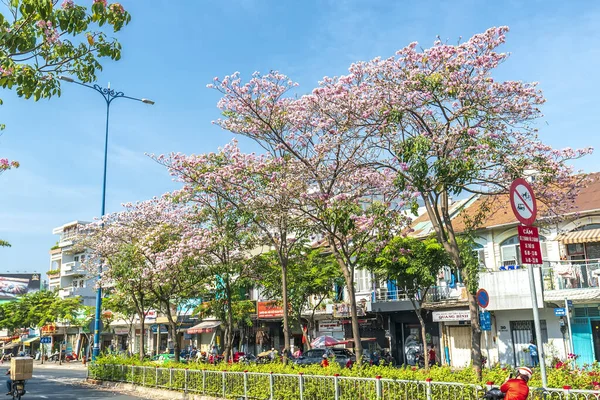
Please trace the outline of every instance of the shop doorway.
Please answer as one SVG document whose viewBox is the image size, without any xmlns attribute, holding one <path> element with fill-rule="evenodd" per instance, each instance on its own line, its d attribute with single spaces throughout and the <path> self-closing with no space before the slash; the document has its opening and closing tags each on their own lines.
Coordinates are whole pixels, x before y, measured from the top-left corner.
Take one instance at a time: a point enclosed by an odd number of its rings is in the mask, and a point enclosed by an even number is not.
<svg viewBox="0 0 600 400">
<path fill-rule="evenodd" d="M 534 321 L 530 320 L 526 320 L 522 321 L 510 321 L 510 325 L 512 336 L 513 348 L 514 366 L 531 366 L 533 362 L 529 353 L 529 347 L 531 340 L 533 340 L 540 345 L 548 342 L 548 338 L 546 321 L 541 319 L 540 324 L 542 337 L 540 341 L 538 341 L 535 334 Z"/>
</svg>

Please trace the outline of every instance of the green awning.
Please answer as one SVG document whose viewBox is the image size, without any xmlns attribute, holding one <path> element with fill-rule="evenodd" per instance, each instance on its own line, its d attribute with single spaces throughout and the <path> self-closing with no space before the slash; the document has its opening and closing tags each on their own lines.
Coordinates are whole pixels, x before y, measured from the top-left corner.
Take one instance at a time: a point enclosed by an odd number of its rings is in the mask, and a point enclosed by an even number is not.
<svg viewBox="0 0 600 400">
<path fill-rule="evenodd" d="M 28 346 L 32 343 L 40 339 L 40 337 L 32 337 L 34 338 L 30 338 L 23 340 L 23 344 L 26 346 Z"/>
</svg>

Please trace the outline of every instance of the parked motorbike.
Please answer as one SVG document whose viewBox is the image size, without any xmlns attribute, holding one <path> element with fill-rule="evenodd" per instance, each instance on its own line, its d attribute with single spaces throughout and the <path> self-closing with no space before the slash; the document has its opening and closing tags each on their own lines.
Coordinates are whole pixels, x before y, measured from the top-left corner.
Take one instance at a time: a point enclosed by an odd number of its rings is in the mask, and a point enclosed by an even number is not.
<svg viewBox="0 0 600 400">
<path fill-rule="evenodd" d="M 417 364 L 420 368 L 424 368 L 425 366 L 425 359 L 423 354 L 422 353 L 418 353 L 415 355 Z M 431 367 L 435 365 L 435 360 L 430 359 L 429 362 L 429 367 Z"/>
<path fill-rule="evenodd" d="M 49 360 L 52 361 L 56 362 L 59 361 L 60 354 L 57 350 L 56 352 L 50 355 Z"/>
<path fill-rule="evenodd" d="M 499 388 L 493 388 L 491 389 L 485 393 L 484 398 L 484 399 L 489 400 L 499 400 L 504 398 L 505 397 L 505 393 L 501 392 Z"/>
</svg>

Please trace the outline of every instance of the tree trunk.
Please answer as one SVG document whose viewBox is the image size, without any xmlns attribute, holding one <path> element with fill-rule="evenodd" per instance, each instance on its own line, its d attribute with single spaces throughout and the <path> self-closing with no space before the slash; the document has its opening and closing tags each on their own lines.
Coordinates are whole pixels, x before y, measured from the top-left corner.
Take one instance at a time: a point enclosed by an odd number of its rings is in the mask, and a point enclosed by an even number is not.
<svg viewBox="0 0 600 400">
<path fill-rule="evenodd" d="M 418 306 L 416 301 L 411 298 L 411 302 L 413 306 L 416 315 L 419 321 L 421 327 L 421 331 L 423 351 L 424 367 L 427 372 L 429 369 L 429 354 L 427 349 L 426 330 L 425 322 L 422 315 L 421 311 L 422 309 L 420 303 Z M 423 299 L 426 297 L 427 289 L 423 294 Z"/>
<path fill-rule="evenodd" d="M 225 285 L 227 304 L 227 320 L 225 336 L 225 343 L 223 355 L 224 357 L 224 361 L 227 362 L 231 359 L 232 354 L 233 330 L 233 313 L 232 302 L 231 289 L 229 279 L 225 280 Z"/>
<path fill-rule="evenodd" d="M 421 326 L 421 330 L 422 340 L 423 350 L 424 368 L 427 372 L 429 369 L 429 354 L 427 346 L 426 333 L 425 321 L 424 321 L 420 312 L 418 314 L 418 318 Z"/>
<path fill-rule="evenodd" d="M 181 351 L 178 334 L 177 331 L 177 324 L 175 323 L 170 323 L 171 337 L 173 341 L 174 348 L 175 362 L 179 362 L 180 360 L 180 355 Z"/>
<path fill-rule="evenodd" d="M 353 338 L 354 340 L 354 348 L 357 361 L 359 364 L 362 363 L 362 356 L 363 356 L 361 339 L 360 334 L 358 316 L 357 309 L 354 286 L 353 277 L 351 277 L 348 283 L 348 278 L 347 280 L 348 290 L 350 305 Z"/>
<path fill-rule="evenodd" d="M 169 326 L 169 332 L 171 339 L 173 342 L 174 354 L 175 362 L 179 362 L 180 358 L 180 347 L 177 336 L 177 321 L 173 318 L 170 301 L 166 300 L 168 301 L 164 301 L 165 311 L 168 320 Z M 160 330 L 160 324 L 159 326 L 159 332 Z"/>
<path fill-rule="evenodd" d="M 143 361 L 145 354 L 145 324 L 145 315 L 143 311 L 139 313 L 141 329 L 140 336 L 140 343 L 139 353 L 140 361 Z M 134 334 L 135 336 L 135 331 Z"/>
<path fill-rule="evenodd" d="M 290 340 L 289 313 L 288 305 L 289 301 L 288 298 L 287 275 L 287 259 L 281 259 L 282 279 L 282 283 L 283 315 L 283 326 L 284 340 L 283 363 L 287 365 L 288 357 L 288 353 Z"/>
<path fill-rule="evenodd" d="M 463 264 L 460 255 L 460 250 L 453 230 L 451 218 L 448 213 L 447 204 L 442 210 L 443 215 L 439 214 L 430 200 L 426 195 L 421 195 L 426 205 L 428 215 L 436 233 L 437 239 L 444 247 L 449 254 L 457 269 L 457 274 L 461 274 L 463 268 Z M 468 300 L 469 305 L 472 339 L 471 358 L 473 367 L 479 379 L 482 379 L 481 331 L 479 323 L 478 307 L 476 303 L 475 297 L 468 289 L 472 283 L 468 277 L 463 276 L 463 280 L 466 284 L 467 288 Z M 443 200 L 447 203 L 447 193 Z"/>
<path fill-rule="evenodd" d="M 357 362 L 360 366 L 362 362 L 362 349 L 356 303 L 354 283 L 354 269 L 345 262 L 335 244 L 335 240 L 330 236 L 328 239 L 330 248 L 335 257 L 338 264 L 343 274 L 347 288 L 350 305 L 351 318 L 354 347 Z"/>
<path fill-rule="evenodd" d="M 481 342 L 481 331 L 479 323 L 478 308 L 475 297 L 472 293 L 468 292 L 468 298 L 470 314 L 471 324 L 472 336 L 471 340 L 472 344 L 471 354 L 473 366 L 478 377 L 481 381 L 482 373 Z"/>
</svg>

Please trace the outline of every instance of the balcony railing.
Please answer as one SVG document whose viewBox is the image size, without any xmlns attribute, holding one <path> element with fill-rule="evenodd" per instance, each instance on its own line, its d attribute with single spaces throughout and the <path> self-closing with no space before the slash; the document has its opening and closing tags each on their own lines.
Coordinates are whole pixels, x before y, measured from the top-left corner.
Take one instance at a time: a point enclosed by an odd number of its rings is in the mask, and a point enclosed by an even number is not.
<svg viewBox="0 0 600 400">
<path fill-rule="evenodd" d="M 373 301 L 376 302 L 404 301 L 409 299 L 407 295 L 403 291 L 399 289 L 390 291 L 384 288 L 374 290 L 373 295 Z"/>
<path fill-rule="evenodd" d="M 425 299 L 425 303 L 435 303 L 449 301 L 457 301 L 463 298 L 464 287 L 460 284 L 458 284 L 454 287 L 446 286 L 435 286 L 430 288 L 426 295 Z"/>
<path fill-rule="evenodd" d="M 596 288 L 600 287 L 599 283 L 600 273 L 600 259 L 591 259 L 587 260 L 577 260 L 545 261 L 542 267 L 542 273 L 544 286 L 544 290 L 584 289 L 589 288 Z"/>
<path fill-rule="evenodd" d="M 425 299 L 425 303 L 434 303 L 446 301 L 453 301 L 460 300 L 462 297 L 463 288 L 460 284 L 453 288 L 446 286 L 435 286 L 430 288 L 427 293 Z M 375 290 L 372 294 L 373 302 L 384 302 L 403 301 L 407 301 L 410 299 L 403 290 L 399 289 L 390 291 L 383 288 Z"/>
</svg>

